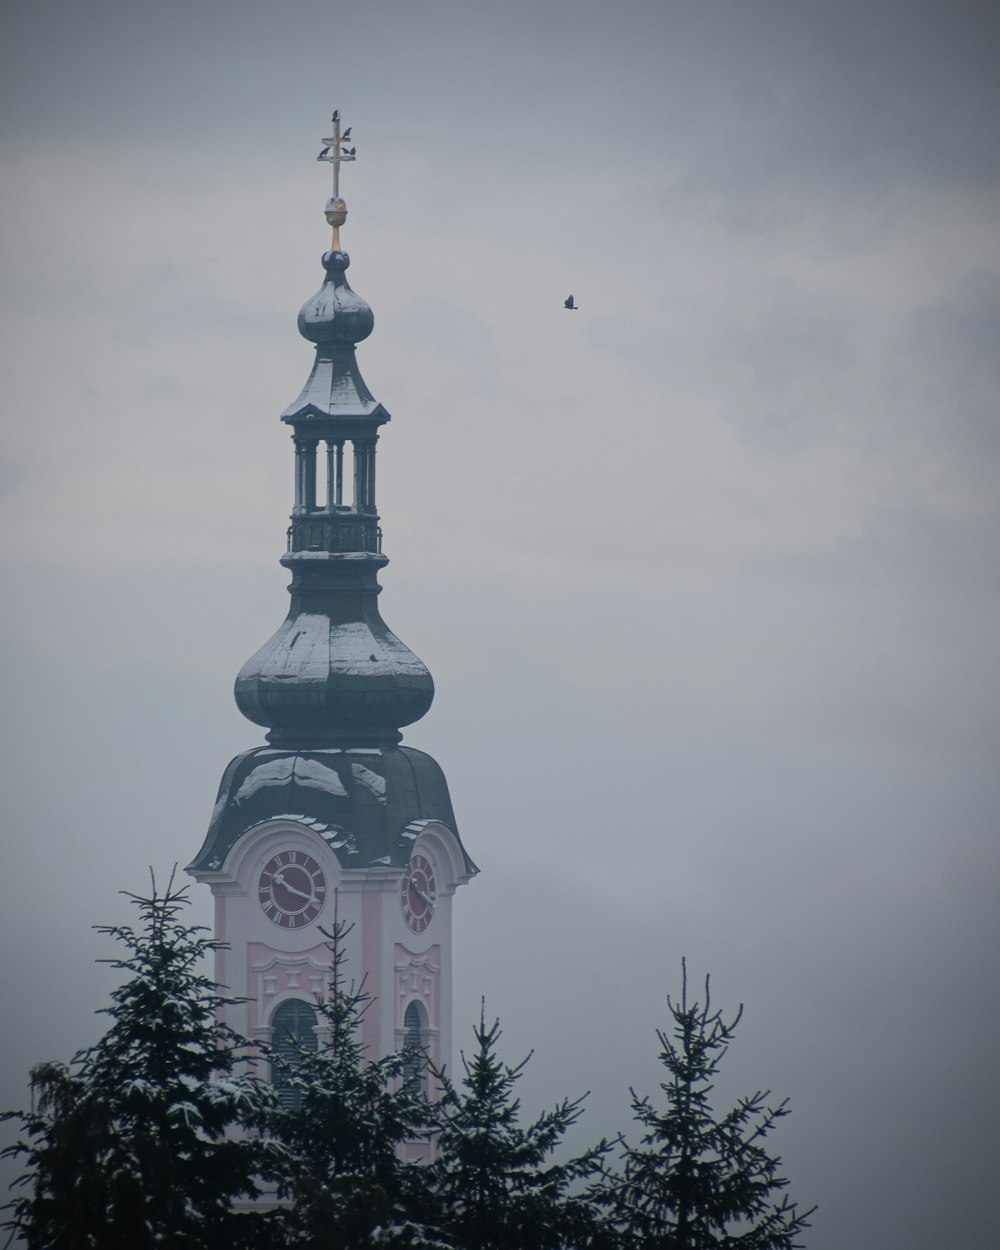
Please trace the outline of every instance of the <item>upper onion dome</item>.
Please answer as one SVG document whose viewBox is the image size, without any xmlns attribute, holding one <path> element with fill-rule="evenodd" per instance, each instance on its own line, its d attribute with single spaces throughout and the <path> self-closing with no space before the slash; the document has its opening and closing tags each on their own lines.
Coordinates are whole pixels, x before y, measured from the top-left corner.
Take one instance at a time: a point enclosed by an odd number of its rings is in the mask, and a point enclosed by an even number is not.
<svg viewBox="0 0 1000 1250">
<path fill-rule="evenodd" d="M 374 326 L 374 315 L 368 303 L 353 291 L 347 281 L 345 272 L 350 263 L 348 253 L 339 250 L 325 252 L 321 260 L 327 275 L 322 286 L 302 307 L 298 316 L 298 328 L 303 337 L 316 344 L 355 344 L 370 336 Z"/>
</svg>

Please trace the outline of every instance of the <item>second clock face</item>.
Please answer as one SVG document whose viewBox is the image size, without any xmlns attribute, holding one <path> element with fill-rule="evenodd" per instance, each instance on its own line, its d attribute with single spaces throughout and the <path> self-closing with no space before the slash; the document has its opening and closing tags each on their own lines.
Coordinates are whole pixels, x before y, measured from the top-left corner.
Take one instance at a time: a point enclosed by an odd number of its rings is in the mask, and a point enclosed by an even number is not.
<svg viewBox="0 0 1000 1250">
<path fill-rule="evenodd" d="M 287 850 L 275 854 L 262 869 L 257 886 L 258 900 L 265 914 L 274 924 L 290 929 L 304 926 L 316 919 L 326 899 L 327 888 L 322 869 L 312 857 L 300 851 Z"/>
<path fill-rule="evenodd" d="M 400 902 L 403 916 L 408 926 L 413 932 L 420 933 L 429 925 L 433 916 L 436 900 L 436 886 L 432 864 L 423 856 L 415 853 L 410 860 L 401 883 L 400 892 Z"/>
</svg>

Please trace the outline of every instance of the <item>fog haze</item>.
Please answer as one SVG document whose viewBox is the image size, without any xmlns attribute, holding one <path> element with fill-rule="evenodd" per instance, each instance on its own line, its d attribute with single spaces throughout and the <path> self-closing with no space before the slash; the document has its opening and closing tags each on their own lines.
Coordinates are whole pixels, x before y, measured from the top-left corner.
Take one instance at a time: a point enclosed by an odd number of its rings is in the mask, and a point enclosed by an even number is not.
<svg viewBox="0 0 1000 1250">
<path fill-rule="evenodd" d="M 404 738 L 444 767 L 465 846 L 483 871 L 455 902 L 456 1038 L 467 1045 L 481 996 L 504 1024 L 508 1060 L 535 1049 L 522 1086 L 527 1111 L 592 1090 L 575 1143 L 629 1129 L 628 1088 L 656 1090 L 656 1035 L 684 955 L 695 981 L 711 971 L 716 1002 L 747 1009 L 719 1086 L 720 1100 L 768 1086 L 793 1104 L 774 1141 L 796 1200 L 818 1204 L 809 1250 L 926 1250 L 990 1244 L 995 1235 L 998 879 L 1000 319 L 998 10 L 988 3 L 778 0 L 467 5 L 433 0 L 364 3 L 48 3 L 7 5 L 0 71 L 3 209 L 0 501 L 5 716 L 2 914 L 5 1106 L 22 1104 L 28 1067 L 95 1039 L 113 974 L 92 960 L 111 952 L 89 928 L 127 913 L 119 893 L 191 859 L 200 845 L 225 763 L 262 739 L 231 701 L 234 673 L 285 616 L 287 578 L 278 565 L 292 497 L 292 449 L 279 419 L 312 365 L 294 317 L 322 279 L 328 168 L 313 161 L 333 106 L 352 127 L 359 160 L 343 170 L 351 285 L 373 306 L 377 327 L 357 353 L 366 383 L 394 416 L 380 441 L 379 502 L 385 538 L 383 617 L 434 673 L 435 706 Z M 193 886 L 193 919 L 210 922 L 209 891 Z"/>
</svg>

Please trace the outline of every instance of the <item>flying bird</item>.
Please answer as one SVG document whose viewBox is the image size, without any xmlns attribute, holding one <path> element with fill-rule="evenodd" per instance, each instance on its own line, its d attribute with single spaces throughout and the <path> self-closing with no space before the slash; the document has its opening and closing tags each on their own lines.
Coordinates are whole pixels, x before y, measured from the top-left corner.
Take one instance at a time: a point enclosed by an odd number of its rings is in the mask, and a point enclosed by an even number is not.
<svg viewBox="0 0 1000 1250">
<path fill-rule="evenodd" d="M 564 302 L 564 308 L 570 310 L 578 310 L 579 306 L 574 302 L 574 297 L 571 293 Z"/>
</svg>

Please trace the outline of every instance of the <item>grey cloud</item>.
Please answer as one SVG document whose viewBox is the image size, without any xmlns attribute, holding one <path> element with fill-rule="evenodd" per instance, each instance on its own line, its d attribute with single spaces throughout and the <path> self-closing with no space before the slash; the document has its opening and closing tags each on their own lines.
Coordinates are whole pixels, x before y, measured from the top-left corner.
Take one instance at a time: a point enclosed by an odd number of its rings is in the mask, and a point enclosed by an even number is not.
<svg viewBox="0 0 1000 1250">
<path fill-rule="evenodd" d="M 747 293 L 740 326 L 732 324 L 716 351 L 718 375 L 730 379 L 726 410 L 750 446 L 774 454 L 788 454 L 835 440 L 842 414 L 836 396 L 841 379 L 856 365 L 857 354 L 852 340 L 858 332 L 856 320 L 841 307 L 824 307 L 823 297 L 793 291 L 757 306 Z"/>
<path fill-rule="evenodd" d="M 496 337 L 492 329 L 473 308 L 459 306 L 433 292 L 421 292 L 418 298 L 411 303 L 395 310 L 392 315 L 394 331 L 402 341 L 459 360 L 464 366 L 474 360 L 484 382 L 489 384 L 496 368 Z M 480 293 L 484 305 L 489 305 L 493 298 L 487 289 Z"/>
<path fill-rule="evenodd" d="M 986 4 L 880 3 L 833 5 L 758 4 L 727 8 L 725 23 L 715 28 L 708 61 L 730 68 L 728 83 L 720 73 L 718 105 L 710 110 L 716 124 L 690 186 L 731 190 L 737 199 L 747 194 L 780 196 L 787 185 L 811 185 L 816 193 L 842 192 L 851 184 L 863 184 L 873 196 L 895 183 L 924 186 L 995 180 L 1000 169 L 989 131 L 1000 104 L 1000 92 L 990 66 L 1000 30 L 995 8 Z M 928 64 L 927 51 L 933 46 L 936 57 Z"/>
<path fill-rule="evenodd" d="M 954 443 L 969 456 L 994 455 L 1000 448 L 1000 274 L 986 272 L 968 277 L 963 289 L 949 298 L 918 309 L 912 314 L 906 336 L 906 348 L 912 353 L 913 373 L 910 389 L 914 407 L 924 414 L 934 416 L 941 424 L 943 438 Z"/>
<path fill-rule="evenodd" d="M 224 325 L 231 336 L 262 340 L 288 334 L 289 317 L 287 309 L 239 304 L 228 298 L 219 277 L 209 279 L 195 267 L 156 259 L 154 254 L 146 271 L 137 275 L 127 288 L 107 300 L 106 309 L 115 319 L 115 340 L 123 345 L 144 346 L 157 340 L 187 337 L 193 332 L 216 332 Z"/>
<path fill-rule="evenodd" d="M 19 490 L 25 479 L 24 471 L 16 463 L 4 461 L 0 463 L 0 495 L 14 494 Z"/>
<path fill-rule="evenodd" d="M 627 308 L 619 318 L 600 317 L 587 321 L 586 340 L 674 392 L 711 394 L 750 448 L 768 454 L 788 456 L 840 439 L 845 415 L 843 393 L 858 368 L 858 341 L 863 337 L 867 310 L 828 293 L 803 289 L 789 280 L 762 278 L 757 281 L 735 281 L 720 289 L 674 291 L 676 305 L 665 310 L 661 322 L 631 315 Z M 627 376 L 621 390 L 627 395 Z"/>
<path fill-rule="evenodd" d="M 968 597 L 1000 595 L 1000 565 L 995 556 L 1000 547 L 1000 514 L 943 516 L 919 509 L 885 508 L 871 514 L 861 537 L 840 539 L 826 552 L 781 557 L 765 562 L 764 573 L 801 584 L 827 585 L 847 594 L 860 588 L 881 588 L 886 594 L 934 594 L 961 604 Z"/>
</svg>

